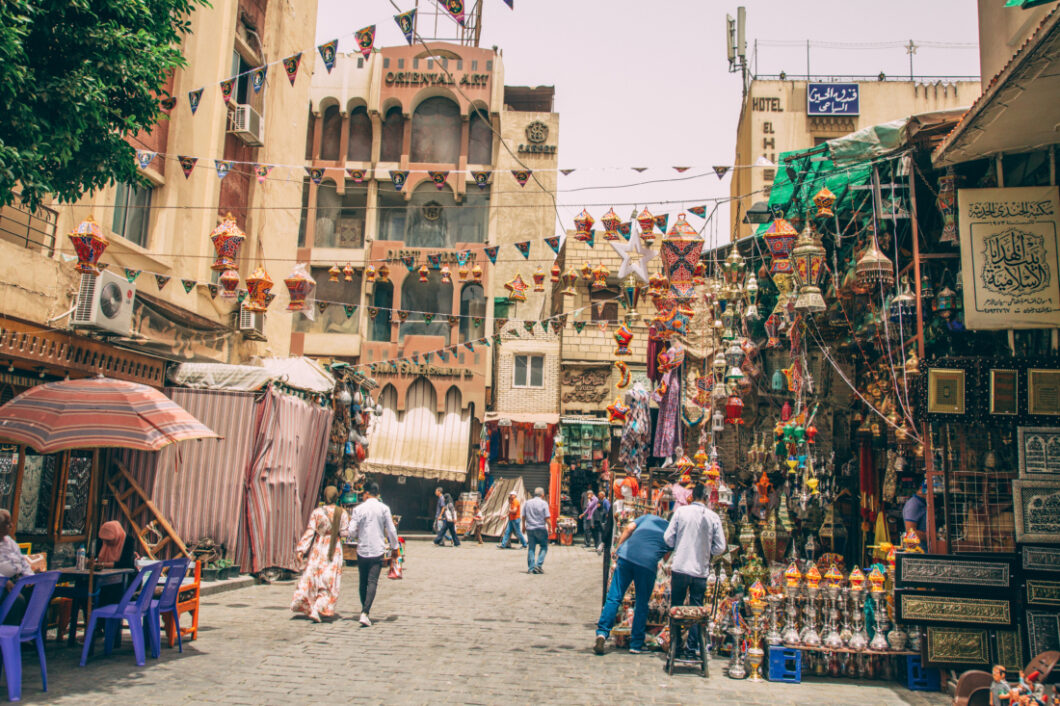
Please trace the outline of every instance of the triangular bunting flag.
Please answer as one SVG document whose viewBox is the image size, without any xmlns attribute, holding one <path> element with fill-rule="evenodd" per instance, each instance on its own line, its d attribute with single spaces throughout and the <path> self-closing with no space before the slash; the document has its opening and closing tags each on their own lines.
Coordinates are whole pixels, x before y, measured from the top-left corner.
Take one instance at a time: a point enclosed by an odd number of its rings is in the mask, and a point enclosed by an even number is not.
<svg viewBox="0 0 1060 706">
<path fill-rule="evenodd" d="M 413 44 L 413 38 L 415 23 L 416 9 L 415 9 L 393 16 L 409 45 Z"/>
<path fill-rule="evenodd" d="M 494 319 L 495 329 L 496 332 L 502 331 L 505 325 L 507 324 L 508 320 L 507 318 L 501 318 L 499 317 Z"/>
<path fill-rule="evenodd" d="M 190 293 L 191 289 L 196 285 L 196 281 L 189 279 L 185 279 L 181 278 L 181 283 L 186 293 Z"/>
<path fill-rule="evenodd" d="M 500 334 L 494 334 L 492 338 L 492 339 L 494 343 L 498 343 L 502 340 L 500 339 L 502 338 Z"/>
<path fill-rule="evenodd" d="M 316 302 L 318 311 L 322 314 L 326 311 L 329 305 L 329 302 L 319 300 Z"/>
<path fill-rule="evenodd" d="M 410 357 L 413 364 L 419 364 L 419 354 L 417 353 L 412 353 Z"/>
<path fill-rule="evenodd" d="M 308 174 L 310 179 L 314 184 L 318 185 L 321 183 L 324 173 L 324 169 L 320 168 L 312 167 L 305 167 L 306 171 Z"/>
<path fill-rule="evenodd" d="M 124 273 L 129 283 L 134 283 L 141 273 L 141 270 L 139 270 L 128 268 L 124 268 Z"/>
<path fill-rule="evenodd" d="M 476 328 L 480 327 L 483 323 L 483 319 L 480 317 L 472 317 L 472 326 Z"/>
<path fill-rule="evenodd" d="M 436 270 L 440 269 L 441 257 L 441 253 L 432 253 L 427 255 L 428 264 L 429 264 L 431 268 Z"/>
<path fill-rule="evenodd" d="M 409 272 L 413 271 L 415 267 L 415 257 L 412 255 L 405 255 L 400 257 L 401 262 L 404 264 Z"/>
<path fill-rule="evenodd" d="M 725 165 L 716 165 L 712 168 L 719 179 L 723 178 L 729 170 L 729 166 Z"/>
<path fill-rule="evenodd" d="M 402 191 L 410 172 L 403 170 L 390 170 L 390 176 L 393 184 L 398 191 Z"/>
<path fill-rule="evenodd" d="M 351 180 L 352 180 L 356 183 L 363 183 L 365 176 L 365 170 L 353 169 L 348 169 L 347 172 Z"/>
<path fill-rule="evenodd" d="M 379 311 L 378 307 L 370 306 L 366 308 L 370 320 L 375 320 L 378 315 Z"/>
<path fill-rule="evenodd" d="M 633 170 L 639 173 L 642 173 L 648 169 L 647 167 L 632 167 Z"/>
<path fill-rule="evenodd" d="M 496 260 L 499 248 L 499 246 L 488 246 L 484 248 L 484 251 L 491 263 L 496 264 Z"/>
<path fill-rule="evenodd" d="M 195 114 L 199 105 L 204 89 L 202 88 L 187 92 L 188 94 L 189 106 L 193 115 Z"/>
<path fill-rule="evenodd" d="M 365 59 L 369 58 L 373 48 L 376 31 L 376 25 L 372 25 L 361 29 L 356 32 L 356 40 L 358 47 Z"/>
<path fill-rule="evenodd" d="M 207 287 L 211 299 L 215 299 L 219 292 L 219 288 L 217 284 L 209 283 Z"/>
<path fill-rule="evenodd" d="M 224 102 L 227 103 L 231 100 L 232 95 L 235 84 L 235 78 L 229 78 L 219 82 L 219 84 L 221 91 L 221 95 Z"/>
<path fill-rule="evenodd" d="M 462 26 L 464 26 L 465 20 L 464 0 L 444 0 L 444 4 L 446 9 L 453 18 Z"/>
<path fill-rule="evenodd" d="M 430 325 L 433 321 L 435 317 L 435 313 L 429 312 L 425 312 L 423 315 L 423 320 L 425 324 Z"/>
<path fill-rule="evenodd" d="M 356 311 L 357 307 L 356 305 L 351 305 L 347 304 L 343 306 L 343 310 L 347 319 L 351 318 Z"/>
<path fill-rule="evenodd" d="M 433 354 L 432 352 L 425 352 L 424 355 L 424 361 L 429 364 L 432 360 Z"/>
<path fill-rule="evenodd" d="M 455 327 L 459 322 L 459 316 L 455 315 L 447 315 L 447 322 L 450 327 Z"/>
<path fill-rule="evenodd" d="M 97 266 L 100 270 L 104 270 L 109 267 L 111 263 L 105 263 L 99 262 L 98 264 L 97 262 Z"/>
<path fill-rule="evenodd" d="M 428 175 L 438 190 L 442 190 L 446 184 L 449 173 L 448 171 L 428 171 Z"/>
<path fill-rule="evenodd" d="M 160 105 L 163 111 L 169 112 L 175 107 L 177 102 L 177 98 L 173 96 L 168 96 L 160 101 Z"/>
<path fill-rule="evenodd" d="M 691 213 L 701 218 L 706 218 L 706 208 L 705 204 L 700 206 L 693 206 L 688 209 Z"/>
<path fill-rule="evenodd" d="M 155 279 L 157 288 L 160 291 L 162 291 L 171 278 L 166 275 L 156 274 L 154 275 Z"/>
<path fill-rule="evenodd" d="M 598 324 L 599 328 L 602 332 L 606 332 L 608 328 L 608 324 L 609 322 L 605 320 L 606 321 L 600 321 Z"/>
<path fill-rule="evenodd" d="M 559 169 L 560 173 L 566 176 L 574 172 L 576 170 L 573 168 L 568 168 L 566 169 Z"/>
<path fill-rule="evenodd" d="M 505 3 L 512 9 L 514 9 L 514 0 L 504 0 Z"/>
<path fill-rule="evenodd" d="M 581 334 L 584 329 L 586 322 L 582 320 L 578 320 L 573 322 L 573 326 L 577 334 Z"/>
<path fill-rule="evenodd" d="M 264 183 L 272 169 L 272 165 L 260 164 L 255 164 L 255 174 L 259 183 Z"/>
<path fill-rule="evenodd" d="M 469 351 L 473 352 L 474 350 L 474 342 L 472 341 L 468 341 L 463 344 L 467 349 Z"/>
<path fill-rule="evenodd" d="M 532 320 L 527 320 L 523 322 L 524 328 L 528 333 L 533 333 L 534 327 L 536 322 Z"/>
<path fill-rule="evenodd" d="M 447 362 L 448 360 L 448 353 L 444 350 L 440 350 L 437 352 L 439 359 L 443 362 Z"/>
<path fill-rule="evenodd" d="M 603 309 L 603 302 L 592 302 L 592 308 L 594 312 L 597 317 L 601 316 Z"/>
<path fill-rule="evenodd" d="M 259 93 L 264 86 L 267 75 L 268 65 L 264 65 L 253 70 L 251 74 L 251 84 L 255 93 Z"/>
<path fill-rule="evenodd" d="M 321 56 L 328 74 L 331 72 L 335 64 L 338 40 L 334 39 L 318 46 L 318 50 Z"/>
<path fill-rule="evenodd" d="M 297 76 L 301 58 L 302 58 L 302 52 L 298 52 L 298 53 L 282 59 L 286 75 L 293 87 Z"/>
<path fill-rule="evenodd" d="M 531 241 L 515 242 L 514 245 L 517 249 L 524 257 L 524 259 L 528 259 L 530 251 Z"/>
<path fill-rule="evenodd" d="M 664 215 L 655 216 L 654 219 L 655 224 L 661 233 L 665 234 L 667 229 L 669 214 L 662 214 Z"/>
<path fill-rule="evenodd" d="M 512 170 L 513 176 L 521 188 L 525 185 L 530 178 L 533 170 Z"/>
<path fill-rule="evenodd" d="M 215 169 L 219 179 L 224 179 L 232 168 L 232 161 L 220 160 L 215 160 Z"/>
<path fill-rule="evenodd" d="M 487 347 L 491 347 L 490 338 L 486 337 L 479 340 L 480 341 L 478 342 Z"/>
<path fill-rule="evenodd" d="M 489 180 L 491 175 L 491 171 L 472 171 L 471 174 L 476 185 L 481 189 L 485 188 L 489 184 Z"/>
<path fill-rule="evenodd" d="M 551 236 L 543 239 L 549 246 L 555 254 L 559 254 L 558 253 L 560 242 L 560 236 Z"/>
<path fill-rule="evenodd" d="M 156 152 L 144 150 L 137 150 L 136 155 L 137 163 L 141 169 L 146 169 L 154 158 L 156 156 Z"/>
<path fill-rule="evenodd" d="M 248 290 L 241 288 L 237 290 L 237 294 L 236 299 L 237 299 L 237 303 L 241 304 L 247 298 L 248 294 Z"/>
<path fill-rule="evenodd" d="M 563 322 L 558 319 L 551 319 L 551 325 L 554 333 L 559 333 L 559 332 L 563 326 Z"/>
<path fill-rule="evenodd" d="M 178 155 L 178 161 L 186 178 L 189 178 L 191 173 L 194 168 L 197 161 L 197 157 L 181 156 Z"/>
<path fill-rule="evenodd" d="M 517 338 L 520 338 L 520 334 L 517 328 L 513 328 L 506 332 Z"/>
<path fill-rule="evenodd" d="M 625 240 L 629 240 L 631 236 L 632 228 L 632 221 L 628 222 L 622 223 L 621 222 L 618 228 L 618 232 Z"/>
<path fill-rule="evenodd" d="M 690 169 L 690 167 L 684 166 L 685 167 L 675 166 L 672 168 L 679 173 L 683 173 L 689 169 Z"/>
</svg>

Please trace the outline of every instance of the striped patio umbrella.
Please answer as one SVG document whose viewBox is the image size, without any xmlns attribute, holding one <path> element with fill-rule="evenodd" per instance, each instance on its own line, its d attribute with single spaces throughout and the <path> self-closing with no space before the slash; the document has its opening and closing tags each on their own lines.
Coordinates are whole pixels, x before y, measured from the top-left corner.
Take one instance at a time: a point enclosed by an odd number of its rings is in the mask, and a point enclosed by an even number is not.
<svg viewBox="0 0 1060 706">
<path fill-rule="evenodd" d="M 220 438 L 216 433 L 159 391 L 146 385 L 99 377 L 42 384 L 29 389 L 0 408 L 0 440 L 25 444 L 42 454 L 77 448 L 111 447 L 155 451 L 175 442 L 193 439 Z"/>
</svg>

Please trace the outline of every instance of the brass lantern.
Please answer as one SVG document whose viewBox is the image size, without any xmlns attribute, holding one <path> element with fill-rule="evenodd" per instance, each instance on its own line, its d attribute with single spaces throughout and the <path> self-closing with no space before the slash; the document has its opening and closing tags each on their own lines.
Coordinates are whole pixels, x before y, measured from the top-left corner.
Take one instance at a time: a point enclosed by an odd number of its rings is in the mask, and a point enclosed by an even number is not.
<svg viewBox="0 0 1060 706">
<path fill-rule="evenodd" d="M 873 231 L 867 248 L 855 265 L 855 284 L 863 288 L 869 289 L 877 285 L 888 288 L 894 284 L 895 278 L 892 263 L 879 248 L 876 237 Z"/>
<path fill-rule="evenodd" d="M 824 311 L 826 306 L 819 286 L 823 276 L 823 265 L 826 251 L 812 225 L 808 222 L 791 252 L 793 272 L 798 288 L 798 296 L 794 305 L 796 310 L 812 313 Z"/>
</svg>

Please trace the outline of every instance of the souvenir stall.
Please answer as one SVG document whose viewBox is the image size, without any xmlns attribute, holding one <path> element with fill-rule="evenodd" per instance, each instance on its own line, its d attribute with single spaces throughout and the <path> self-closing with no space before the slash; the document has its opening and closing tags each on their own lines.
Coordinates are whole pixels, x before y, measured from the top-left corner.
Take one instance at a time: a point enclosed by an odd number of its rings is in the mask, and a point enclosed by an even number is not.
<svg viewBox="0 0 1060 706">
<path fill-rule="evenodd" d="M 549 464 L 557 431 L 554 415 L 551 422 L 539 421 L 520 421 L 516 418 L 506 417 L 493 418 L 488 414 L 483 425 L 483 435 L 487 445 L 489 473 L 492 481 L 502 478 L 522 478 L 524 485 L 531 494 L 535 487 L 549 488 Z"/>
</svg>

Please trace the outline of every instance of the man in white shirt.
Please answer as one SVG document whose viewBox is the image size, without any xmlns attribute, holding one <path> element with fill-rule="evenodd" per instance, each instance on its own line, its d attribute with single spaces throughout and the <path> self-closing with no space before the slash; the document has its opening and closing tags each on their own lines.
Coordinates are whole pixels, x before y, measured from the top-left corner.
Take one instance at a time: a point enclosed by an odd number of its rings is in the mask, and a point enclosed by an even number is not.
<svg viewBox="0 0 1060 706">
<path fill-rule="evenodd" d="M 3 583 L 4 588 L 3 595 L 14 588 L 14 584 L 21 576 L 33 574 L 28 558 L 23 554 L 14 539 L 10 536 L 12 531 L 12 517 L 9 511 L 5 509 L 0 509 L 0 566 L 0 579 Z M 25 610 L 25 597 L 19 595 L 4 622 L 9 625 L 19 625 Z"/>
<path fill-rule="evenodd" d="M 364 628 L 372 625 L 369 615 L 376 593 L 379 575 L 386 552 L 385 540 L 389 541 L 391 552 L 397 552 L 399 543 L 390 508 L 378 499 L 379 487 L 377 483 L 372 482 L 367 485 L 364 494 L 367 499 L 354 509 L 351 517 L 349 537 L 357 541 L 360 600 L 362 604 L 362 610 L 359 621 Z"/>
<path fill-rule="evenodd" d="M 523 529 L 528 539 L 528 573 L 543 574 L 542 565 L 548 550 L 548 544 L 549 538 L 547 524 L 550 517 L 550 509 L 548 504 L 544 499 L 544 489 L 539 487 L 534 490 L 534 497 L 526 502 L 522 509 Z M 537 550 L 540 549 L 539 556 Z"/>
<path fill-rule="evenodd" d="M 698 482 L 693 488 L 691 504 L 679 507 L 674 511 L 664 536 L 666 544 L 674 548 L 671 569 L 671 605 L 703 605 L 712 557 L 723 553 L 727 546 L 721 521 L 718 515 L 705 505 L 706 487 Z M 698 627 L 694 625 L 690 632 L 689 641 L 698 647 Z M 679 639 L 678 635 L 670 639 Z"/>
</svg>

